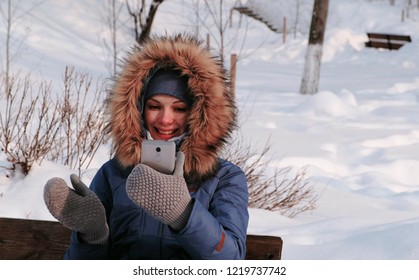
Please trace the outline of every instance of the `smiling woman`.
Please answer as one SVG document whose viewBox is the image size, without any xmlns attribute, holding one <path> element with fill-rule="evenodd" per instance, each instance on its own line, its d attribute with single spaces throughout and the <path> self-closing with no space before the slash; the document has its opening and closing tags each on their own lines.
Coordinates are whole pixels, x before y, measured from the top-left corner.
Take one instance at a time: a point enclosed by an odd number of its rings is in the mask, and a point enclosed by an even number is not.
<svg viewBox="0 0 419 280">
<path fill-rule="evenodd" d="M 45 202 L 52 215 L 73 231 L 69 247 L 65 255 L 66 259 L 241 259 L 246 257 L 246 236 L 249 217 L 248 210 L 248 192 L 246 175 L 238 166 L 218 157 L 236 125 L 236 107 L 227 83 L 226 73 L 221 64 L 196 38 L 188 36 L 152 38 L 129 53 L 126 62 L 111 91 L 109 99 L 110 121 L 109 126 L 115 145 L 115 157 L 103 165 L 88 188 L 75 176 L 70 176 L 75 192 L 66 186 L 64 180 L 57 178 L 49 179 L 44 192 Z M 146 141 L 161 140 L 175 142 L 177 153 L 173 174 L 164 174 L 141 162 L 142 143 Z"/>
</svg>

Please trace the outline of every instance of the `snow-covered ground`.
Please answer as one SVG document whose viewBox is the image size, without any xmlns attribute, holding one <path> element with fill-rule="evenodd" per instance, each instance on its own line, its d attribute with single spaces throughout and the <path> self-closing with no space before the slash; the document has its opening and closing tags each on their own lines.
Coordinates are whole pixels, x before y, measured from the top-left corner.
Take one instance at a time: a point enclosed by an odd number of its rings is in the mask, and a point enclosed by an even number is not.
<svg viewBox="0 0 419 280">
<path fill-rule="evenodd" d="M 281 34 L 276 34 L 260 23 L 242 21 L 242 31 L 246 27 L 246 41 L 242 50 L 231 49 L 239 54 L 236 93 L 240 110 L 241 132 L 254 148 L 261 151 L 269 139 L 273 159 L 266 171 L 291 166 L 294 172 L 307 167 L 307 179 L 320 196 L 315 210 L 303 213 L 291 219 L 278 213 L 259 209 L 250 209 L 249 233 L 282 236 L 284 243 L 282 258 L 286 260 L 401 259 L 419 259 L 419 39 L 419 10 L 416 6 L 410 8 L 408 17 L 401 21 L 402 10 L 408 1 L 396 0 L 393 7 L 386 1 L 344 0 L 330 2 L 319 88 L 317 95 L 303 96 L 299 92 L 308 38 L 307 31 L 311 16 L 305 7 L 313 1 L 301 1 L 299 33 L 290 32 L 284 45 Z M 108 36 L 100 15 L 101 1 L 44 1 L 16 25 L 16 33 L 23 45 L 14 61 L 14 67 L 58 83 L 67 64 L 97 77 L 107 77 L 109 72 L 106 66 L 107 56 L 103 41 Z M 5 169 L 0 169 L 0 216 L 48 220 L 53 220 L 43 203 L 42 192 L 45 181 L 54 176 L 67 177 L 75 171 L 53 162 L 43 161 L 41 165 L 35 165 L 28 176 L 6 177 Z M 188 27 L 188 17 L 183 16 L 185 12 L 193 19 L 186 0 L 166 1 L 161 7 L 155 26 L 155 32 L 168 32 L 185 31 Z M 364 48 L 367 31 L 406 34 L 411 35 L 413 41 L 397 51 Z M 88 184 L 97 169 L 108 157 L 107 147 L 103 147 L 91 165 L 84 173 L 83 180 Z M 284 2 L 291 6 L 293 1 L 249 1 L 249 4 L 279 5 Z M 240 16 L 233 12 L 233 25 L 229 32 L 236 34 Z M 5 28 L 3 23 L 0 27 L 1 41 L 5 40 Z M 269 14 L 277 10 L 265 9 L 266 17 L 277 18 Z M 4 154 L 0 153 L 0 164 L 7 165 Z M 290 14 L 295 13 L 296 7 L 289 7 Z M 127 43 L 122 49 L 130 48 Z"/>
</svg>

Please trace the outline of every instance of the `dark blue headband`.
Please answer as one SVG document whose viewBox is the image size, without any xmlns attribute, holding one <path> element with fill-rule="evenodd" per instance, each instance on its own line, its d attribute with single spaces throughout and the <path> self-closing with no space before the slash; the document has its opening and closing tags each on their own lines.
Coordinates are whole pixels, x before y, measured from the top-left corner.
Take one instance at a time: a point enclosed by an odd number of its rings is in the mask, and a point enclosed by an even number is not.
<svg viewBox="0 0 419 280">
<path fill-rule="evenodd" d="M 188 78 L 185 76 L 181 76 L 180 71 L 174 70 L 163 69 L 159 69 L 150 79 L 146 87 L 144 95 L 144 103 L 150 98 L 158 94 L 164 94 L 173 96 L 178 98 L 188 105 L 189 107 L 193 104 L 193 100 L 189 92 L 188 83 Z"/>
</svg>

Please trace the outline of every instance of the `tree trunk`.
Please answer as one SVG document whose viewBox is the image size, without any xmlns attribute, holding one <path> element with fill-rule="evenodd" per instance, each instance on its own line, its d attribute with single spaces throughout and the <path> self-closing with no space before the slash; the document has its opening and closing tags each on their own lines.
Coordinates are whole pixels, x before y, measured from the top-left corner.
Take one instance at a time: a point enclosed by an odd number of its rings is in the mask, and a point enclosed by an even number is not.
<svg viewBox="0 0 419 280">
<path fill-rule="evenodd" d="M 328 11 L 329 0 L 315 0 L 313 9 L 311 25 L 310 29 L 308 47 L 306 55 L 305 64 L 300 92 L 302 94 L 313 94 L 317 93 L 318 89 L 318 85 L 320 76 L 320 70 L 322 54 L 323 43 Z"/>
<path fill-rule="evenodd" d="M 144 26 L 138 39 L 137 40 L 138 43 L 142 43 L 143 42 L 148 38 L 150 37 L 151 29 L 157 10 L 159 6 L 164 0 L 153 0 L 153 1 L 150 7 L 148 15 L 146 19 L 145 26 Z"/>
</svg>

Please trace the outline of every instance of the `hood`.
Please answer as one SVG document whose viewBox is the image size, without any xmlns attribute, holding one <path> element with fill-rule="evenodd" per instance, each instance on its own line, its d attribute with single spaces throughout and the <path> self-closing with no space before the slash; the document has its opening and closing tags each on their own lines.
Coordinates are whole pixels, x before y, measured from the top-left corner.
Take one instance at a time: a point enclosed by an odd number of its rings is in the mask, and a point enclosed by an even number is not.
<svg viewBox="0 0 419 280">
<path fill-rule="evenodd" d="M 188 121 L 188 133 L 180 145 L 180 149 L 185 155 L 184 175 L 188 182 L 195 182 L 204 180 L 214 175 L 218 166 L 218 155 L 236 125 L 236 110 L 234 99 L 230 94 L 226 73 L 217 58 L 209 53 L 202 42 L 191 36 L 177 35 L 170 37 L 155 37 L 132 49 L 127 55 L 122 67 L 122 71 L 116 79 L 109 96 L 108 104 L 110 116 L 109 129 L 113 139 L 115 155 L 120 164 L 124 167 L 134 166 L 140 162 L 141 154 L 141 143 L 144 137 L 142 129 L 143 125 L 143 120 L 138 107 L 142 92 L 148 77 L 156 67 L 172 67 L 181 71 L 183 75 L 188 75 L 188 84 L 194 96 L 194 101 Z"/>
</svg>

